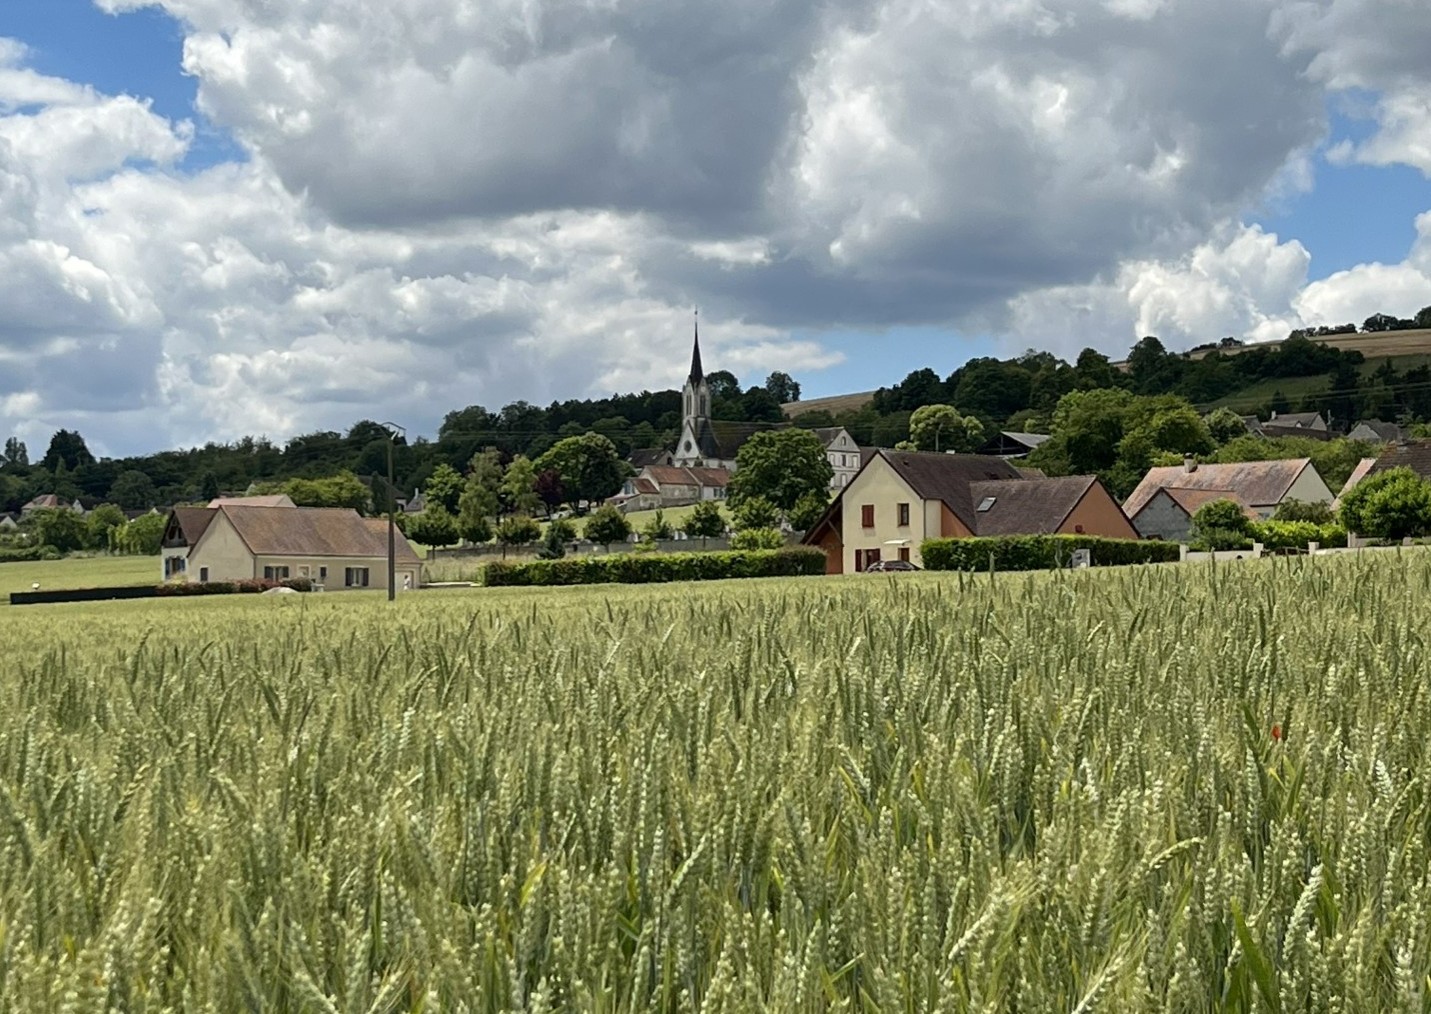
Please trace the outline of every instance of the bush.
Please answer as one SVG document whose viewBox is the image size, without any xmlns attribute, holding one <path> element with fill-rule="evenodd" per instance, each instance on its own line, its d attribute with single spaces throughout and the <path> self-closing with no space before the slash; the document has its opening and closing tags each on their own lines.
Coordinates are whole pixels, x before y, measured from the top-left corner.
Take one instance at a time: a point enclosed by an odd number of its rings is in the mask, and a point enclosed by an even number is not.
<svg viewBox="0 0 1431 1014">
<path fill-rule="evenodd" d="M 1287 500 L 1278 505 L 1271 520 L 1279 522 L 1308 522 L 1318 525 L 1326 525 L 1335 522 L 1335 515 L 1330 504 L 1325 502 L 1306 502 L 1294 500 Z"/>
<path fill-rule="evenodd" d="M 1253 526 L 1254 538 L 1268 550 L 1305 549 L 1308 544 L 1314 542 L 1325 548 L 1340 548 L 1347 544 L 1347 532 L 1336 523 L 1320 524 L 1302 520 L 1286 521 L 1274 519 Z"/>
<path fill-rule="evenodd" d="M 52 546 L 46 545 L 36 545 L 28 547 L 0 549 L 0 563 L 49 561 L 61 559 L 63 554 Z"/>
<path fill-rule="evenodd" d="M 229 581 L 191 582 L 179 582 L 167 583 L 156 586 L 156 594 L 160 597 L 183 597 L 225 594 L 260 593 L 276 587 L 287 587 L 300 592 L 312 592 L 312 581 L 308 578 L 291 578 L 282 580 L 260 579 L 244 579 Z"/>
<path fill-rule="evenodd" d="M 527 516 L 518 514 L 503 518 L 499 523 L 496 530 L 497 540 L 504 545 L 515 546 L 525 545 L 539 540 L 542 535 L 540 525 L 533 519 Z"/>
<path fill-rule="evenodd" d="M 1431 533 L 1431 486 L 1409 468 L 1395 468 L 1366 477 L 1340 500 L 1340 516 L 1345 528 L 1361 536 L 1382 539 L 1400 539 L 1407 536 L 1421 536 Z"/>
<path fill-rule="evenodd" d="M 994 570 L 1021 571 L 1061 568 L 1068 565 L 1075 550 L 1089 549 L 1094 566 L 1113 566 L 1178 561 L 1180 554 L 1180 547 L 1173 542 L 1128 540 L 1075 535 L 1030 535 L 962 539 L 944 538 L 927 540 L 920 546 L 924 567 L 928 570 L 988 570 L 992 554 Z"/>
<path fill-rule="evenodd" d="M 644 527 L 641 534 L 646 541 L 652 543 L 663 541 L 668 541 L 674 538 L 674 531 L 671 525 L 665 518 L 662 510 L 658 507 L 653 516 Z"/>
<path fill-rule="evenodd" d="M 610 505 L 604 505 L 593 512 L 587 519 L 584 529 L 584 535 L 587 540 L 604 545 L 625 541 L 631 531 L 630 520 L 616 508 Z"/>
<path fill-rule="evenodd" d="M 785 540 L 780 531 L 774 528 L 751 528 L 738 531 L 730 538 L 730 549 L 735 550 L 771 550 L 778 549 L 784 546 Z"/>
<path fill-rule="evenodd" d="M 795 547 L 775 550 L 709 552 L 705 553 L 588 555 L 557 560 L 516 563 L 494 562 L 483 570 L 483 583 L 489 586 L 532 586 L 607 583 L 653 583 L 759 577 L 817 575 L 825 573 L 826 559 L 824 552 L 814 547 Z"/>
</svg>

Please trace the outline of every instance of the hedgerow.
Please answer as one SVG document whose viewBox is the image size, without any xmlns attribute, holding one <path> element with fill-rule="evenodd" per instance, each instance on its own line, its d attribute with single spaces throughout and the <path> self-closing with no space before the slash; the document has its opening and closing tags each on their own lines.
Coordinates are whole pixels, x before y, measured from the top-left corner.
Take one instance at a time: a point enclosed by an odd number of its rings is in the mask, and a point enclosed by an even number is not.
<svg viewBox="0 0 1431 1014">
<path fill-rule="evenodd" d="M 523 586 L 622 583 L 628 584 L 712 580 L 738 578 L 813 575 L 825 573 L 826 557 L 823 551 L 812 547 L 794 547 L 786 549 L 697 553 L 589 555 L 518 563 L 494 562 L 483 570 L 483 583 L 489 586 Z"/>
<path fill-rule="evenodd" d="M 947 538 L 925 540 L 921 547 L 923 566 L 929 570 L 984 570 L 1017 571 L 1052 569 L 1069 565 L 1076 550 L 1089 549 L 1093 566 L 1111 566 L 1175 561 L 1179 559 L 1179 547 L 1176 543 L 1146 540 L 1116 539 L 1074 535 L 1030 535 L 957 539 Z"/>
</svg>

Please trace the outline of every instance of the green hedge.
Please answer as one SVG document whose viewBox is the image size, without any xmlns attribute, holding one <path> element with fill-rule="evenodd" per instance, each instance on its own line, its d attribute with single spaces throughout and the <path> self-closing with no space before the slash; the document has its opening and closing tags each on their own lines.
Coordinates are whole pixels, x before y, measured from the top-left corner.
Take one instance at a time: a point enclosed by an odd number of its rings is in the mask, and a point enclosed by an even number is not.
<svg viewBox="0 0 1431 1014">
<path fill-rule="evenodd" d="M 1335 523 L 1323 524 L 1301 521 L 1279 521 L 1272 520 L 1252 525 L 1253 537 L 1268 550 L 1291 549 L 1305 550 L 1309 543 L 1318 542 L 1322 548 L 1341 548 L 1347 545 L 1347 534 L 1344 528 Z"/>
<path fill-rule="evenodd" d="M 262 579 L 248 579 L 229 581 L 191 582 L 178 582 L 162 584 L 156 587 L 156 594 L 161 597 L 180 597 L 225 594 L 260 593 L 276 587 L 286 587 L 302 592 L 312 591 L 312 581 L 306 577 L 280 580 Z"/>
<path fill-rule="evenodd" d="M 526 562 L 495 562 L 484 567 L 483 583 L 488 586 L 533 586 L 608 583 L 652 583 L 758 577 L 814 575 L 825 573 L 826 557 L 822 550 L 812 547 L 794 547 L 778 550 L 703 552 L 664 554 L 619 554 L 572 556 L 561 559 Z"/>
<path fill-rule="evenodd" d="M 33 562 L 59 560 L 64 554 L 51 545 L 37 545 L 23 548 L 0 548 L 0 563 L 17 562 Z"/>
<path fill-rule="evenodd" d="M 947 538 L 926 540 L 920 547 L 924 567 L 929 570 L 961 570 L 988 571 L 992 555 L 994 569 L 1000 571 L 1019 571 L 1049 569 L 1067 566 L 1075 550 L 1089 549 L 1094 566 L 1122 565 L 1178 561 L 1180 553 L 1177 543 L 1148 540 L 1114 539 L 1075 535 L 1030 535 L 957 539 Z"/>
</svg>

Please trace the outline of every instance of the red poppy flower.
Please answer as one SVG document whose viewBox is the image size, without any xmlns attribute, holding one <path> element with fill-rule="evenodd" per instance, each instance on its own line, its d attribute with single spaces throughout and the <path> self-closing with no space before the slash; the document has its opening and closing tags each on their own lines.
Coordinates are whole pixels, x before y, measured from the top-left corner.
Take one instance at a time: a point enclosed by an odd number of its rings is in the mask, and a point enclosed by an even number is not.
<svg viewBox="0 0 1431 1014">
<path fill-rule="evenodd" d="M 1280 724 L 1274 724 L 1271 730 L 1271 735 L 1274 740 L 1280 742 L 1283 737 L 1282 728 Z"/>
</svg>

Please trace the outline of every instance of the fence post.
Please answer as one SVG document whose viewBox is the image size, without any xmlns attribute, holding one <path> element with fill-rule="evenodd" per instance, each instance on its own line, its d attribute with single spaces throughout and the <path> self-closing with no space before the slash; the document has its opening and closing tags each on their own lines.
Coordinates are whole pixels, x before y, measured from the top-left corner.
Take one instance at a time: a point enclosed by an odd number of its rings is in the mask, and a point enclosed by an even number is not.
<svg viewBox="0 0 1431 1014">
<path fill-rule="evenodd" d="M 1189 552 L 1189 547 L 1184 543 L 1179 543 L 1179 562 L 1186 562 Z"/>
</svg>

